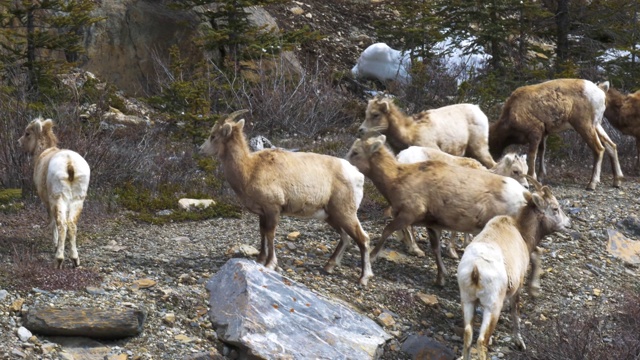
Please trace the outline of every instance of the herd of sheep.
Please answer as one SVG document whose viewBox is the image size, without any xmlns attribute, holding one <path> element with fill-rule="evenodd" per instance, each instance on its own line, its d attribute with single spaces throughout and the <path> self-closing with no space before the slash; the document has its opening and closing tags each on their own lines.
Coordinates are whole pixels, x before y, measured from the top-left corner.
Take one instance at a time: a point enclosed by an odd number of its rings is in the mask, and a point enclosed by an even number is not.
<svg viewBox="0 0 640 360">
<path fill-rule="evenodd" d="M 426 227 L 437 265 L 436 284 L 443 286 L 447 273 L 441 257 L 441 232 L 445 230 L 475 235 L 460 260 L 457 275 L 464 320 L 463 359 L 469 359 L 472 340 L 472 322 L 477 304 L 483 307 L 482 322 L 477 342 L 479 358 L 484 359 L 504 301 L 510 299 L 514 341 L 521 349 L 526 348 L 519 333 L 518 296 L 530 264 L 529 291 L 534 296 L 539 292 L 540 258 L 537 247 L 544 236 L 564 229 L 571 224 L 549 187 L 538 182 L 546 175 L 544 157 L 546 136 L 571 128 L 576 129 L 594 153 L 593 173 L 587 189 L 594 190 L 600 179 L 600 169 L 605 152 L 611 159 L 615 186 L 619 187 L 623 176 L 618 160 L 617 147 L 602 128 L 603 115 L 624 134 L 633 135 L 640 146 L 640 93 L 625 95 L 609 87 L 609 83 L 596 84 L 581 79 L 558 79 L 516 89 L 506 101 L 499 119 L 490 126 L 487 118 L 477 105 L 458 104 L 421 112 L 412 116 L 404 114 L 390 99 L 376 97 L 370 100 L 358 135 L 344 159 L 322 154 L 271 149 L 251 152 L 243 131 L 244 119 L 237 120 L 246 110 L 237 111 L 214 125 L 199 152 L 219 159 L 225 178 L 247 210 L 259 216 L 261 243 L 258 261 L 271 269 L 277 269 L 277 259 L 274 244 L 275 232 L 281 215 L 322 219 L 340 234 L 340 242 L 323 269 L 330 274 L 340 264 L 345 250 L 354 239 L 360 250 L 361 260 L 360 284 L 364 287 L 373 276 L 371 264 L 382 249 L 387 238 L 397 231 L 402 231 L 404 241 L 410 253 L 425 256 L 415 243 L 411 225 Z M 58 149 L 52 120 L 37 118 L 29 123 L 19 141 L 20 147 L 35 158 L 34 180 L 39 196 L 46 206 L 56 251 L 57 267 L 62 267 L 67 232 L 71 245 L 71 258 L 75 266 L 79 265 L 76 237 L 77 224 L 88 189 L 90 169 L 86 161 L 74 151 Z M 370 241 L 357 216 L 366 176 L 389 203 L 391 217 L 375 247 L 370 250 Z M 508 154 L 502 157 L 502 152 L 511 144 L 527 145 L 527 155 Z M 448 246 L 449 255 L 457 258 L 457 253 Z M 536 159 L 539 159 L 539 173 L 536 177 Z M 640 166 L 639 150 L 635 165 Z"/>
</svg>

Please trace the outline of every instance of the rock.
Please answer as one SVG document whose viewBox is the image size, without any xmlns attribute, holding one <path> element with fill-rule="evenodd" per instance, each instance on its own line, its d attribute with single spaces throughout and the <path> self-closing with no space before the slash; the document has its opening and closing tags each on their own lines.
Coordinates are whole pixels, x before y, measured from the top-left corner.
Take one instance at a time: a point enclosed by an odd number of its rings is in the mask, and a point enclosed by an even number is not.
<svg viewBox="0 0 640 360">
<path fill-rule="evenodd" d="M 317 295 L 301 285 L 252 261 L 244 259 L 230 259 L 205 286 L 210 293 L 210 319 L 217 331 L 220 339 L 246 349 L 249 355 L 264 358 L 290 358 L 294 359 L 317 358 L 332 358 L 374 359 L 380 354 L 382 345 L 392 337 L 385 332 L 369 318 L 355 312 L 346 306 Z"/>
<path fill-rule="evenodd" d="M 289 9 L 290 12 L 296 15 L 300 15 L 304 14 L 304 10 L 300 7 L 299 6 L 295 6 L 295 7 Z"/>
<path fill-rule="evenodd" d="M 25 301 L 25 299 L 21 298 L 16 300 L 15 300 L 10 307 L 10 310 L 14 312 L 20 312 Z"/>
<path fill-rule="evenodd" d="M 184 356 L 181 360 L 225 360 L 225 359 L 217 350 L 213 349 L 212 349 L 208 352 L 201 352 Z"/>
<path fill-rule="evenodd" d="M 379 323 L 383 326 L 387 327 L 391 327 L 395 325 L 395 321 L 392 315 L 388 312 L 382 312 L 377 318 L 378 323 Z"/>
<path fill-rule="evenodd" d="M 288 240 L 292 241 L 297 239 L 300 235 L 301 233 L 299 231 L 295 231 L 290 233 L 287 235 L 287 240 Z"/>
<path fill-rule="evenodd" d="M 157 282 L 151 279 L 146 278 L 144 279 L 139 279 L 134 281 L 132 287 L 136 289 L 144 289 L 149 288 L 154 286 L 158 283 Z"/>
<path fill-rule="evenodd" d="M 163 320 L 166 324 L 171 325 L 175 324 L 176 318 L 175 313 L 168 313 L 164 316 Z"/>
<path fill-rule="evenodd" d="M 419 292 L 418 292 L 416 296 L 423 302 L 427 305 L 429 306 L 433 306 L 438 305 L 438 300 L 436 295 L 430 295 Z"/>
<path fill-rule="evenodd" d="M 58 353 L 59 359 L 74 360 L 85 360 L 106 359 L 110 359 L 109 354 L 110 356 L 111 351 L 110 347 L 106 346 L 102 343 L 88 338 L 80 337 L 52 337 L 51 340 L 60 345 L 61 349 Z"/>
<path fill-rule="evenodd" d="M 616 226 L 622 230 L 628 231 L 631 234 L 637 237 L 640 237 L 640 218 L 635 215 L 630 215 L 618 222 Z"/>
<path fill-rule="evenodd" d="M 29 330 L 24 327 L 20 326 L 22 327 L 18 328 L 17 332 L 19 339 L 23 342 L 27 342 L 33 335 Z"/>
<path fill-rule="evenodd" d="M 87 286 L 85 289 L 87 292 L 88 293 L 92 295 L 105 295 L 106 293 L 106 292 L 103 288 L 99 287 Z"/>
<path fill-rule="evenodd" d="M 636 265 L 640 264 L 640 242 L 627 239 L 622 233 L 612 229 L 607 229 L 609 240 L 607 246 L 607 251 L 612 255 L 620 259 L 629 264 Z"/>
<path fill-rule="evenodd" d="M 413 360 L 451 360 L 455 359 L 455 355 L 453 351 L 433 339 L 426 336 L 411 335 L 403 342 L 401 350 L 411 355 Z"/>
<path fill-rule="evenodd" d="M 239 257 L 237 256 L 244 257 L 251 257 L 259 255 L 259 251 L 255 248 L 249 245 L 243 244 L 239 244 L 241 245 L 236 245 L 231 248 L 226 252 L 228 256 Z"/>
<path fill-rule="evenodd" d="M 205 209 L 211 206 L 215 205 L 215 201 L 211 199 L 197 199 L 181 198 L 178 202 L 180 208 L 184 210 L 189 211 L 193 208 L 198 208 Z"/>
<path fill-rule="evenodd" d="M 8 295 L 8 291 L 3 289 L 4 290 L 0 290 L 0 301 L 3 301 Z"/>
<path fill-rule="evenodd" d="M 81 336 L 100 339 L 117 339 L 141 334 L 146 317 L 146 311 L 142 309 L 120 308 L 113 308 L 105 310 L 94 308 L 69 308 L 65 309 L 47 308 L 30 308 L 23 316 L 24 327 L 37 334 L 53 336 Z"/>
</svg>

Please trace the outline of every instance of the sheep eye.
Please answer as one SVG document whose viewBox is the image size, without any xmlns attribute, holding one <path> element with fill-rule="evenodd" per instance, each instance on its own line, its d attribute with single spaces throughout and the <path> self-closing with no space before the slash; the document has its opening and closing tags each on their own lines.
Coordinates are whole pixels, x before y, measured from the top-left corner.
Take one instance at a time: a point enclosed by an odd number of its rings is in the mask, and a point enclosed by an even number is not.
<svg viewBox="0 0 640 360">
<path fill-rule="evenodd" d="M 353 157 L 358 156 L 358 152 L 357 151 L 353 151 L 351 155 Z"/>
<path fill-rule="evenodd" d="M 514 171 L 514 175 L 519 176 L 520 175 L 520 171 L 516 170 Z"/>
</svg>

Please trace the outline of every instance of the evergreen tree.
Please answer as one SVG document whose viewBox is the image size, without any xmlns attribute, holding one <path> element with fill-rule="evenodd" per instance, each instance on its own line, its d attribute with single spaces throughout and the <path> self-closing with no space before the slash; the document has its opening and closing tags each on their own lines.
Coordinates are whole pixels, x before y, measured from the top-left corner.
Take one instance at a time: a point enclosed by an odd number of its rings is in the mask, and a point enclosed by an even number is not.
<svg viewBox="0 0 640 360">
<path fill-rule="evenodd" d="M 19 73 L 26 72 L 29 87 L 36 93 L 50 87 L 55 75 L 61 72 L 63 67 L 74 65 L 83 49 L 82 45 L 83 29 L 102 19 L 90 15 L 96 4 L 91 0 L 0 0 L 0 65 L 0 70 L 5 81 L 9 78 L 7 72 Z"/>
</svg>

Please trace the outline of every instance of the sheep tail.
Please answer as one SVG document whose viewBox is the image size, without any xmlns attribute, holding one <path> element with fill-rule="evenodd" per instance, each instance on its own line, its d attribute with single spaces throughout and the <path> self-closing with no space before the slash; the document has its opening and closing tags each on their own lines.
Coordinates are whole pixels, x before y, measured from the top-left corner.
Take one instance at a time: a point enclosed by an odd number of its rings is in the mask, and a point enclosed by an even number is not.
<svg viewBox="0 0 640 360">
<path fill-rule="evenodd" d="M 68 181 L 73 183 L 75 175 L 75 170 L 72 163 L 70 162 L 67 163 L 67 167 Z"/>
<path fill-rule="evenodd" d="M 471 279 L 472 285 L 476 286 L 479 284 L 480 278 L 480 274 L 476 265 L 474 267 L 471 273 Z"/>
</svg>

